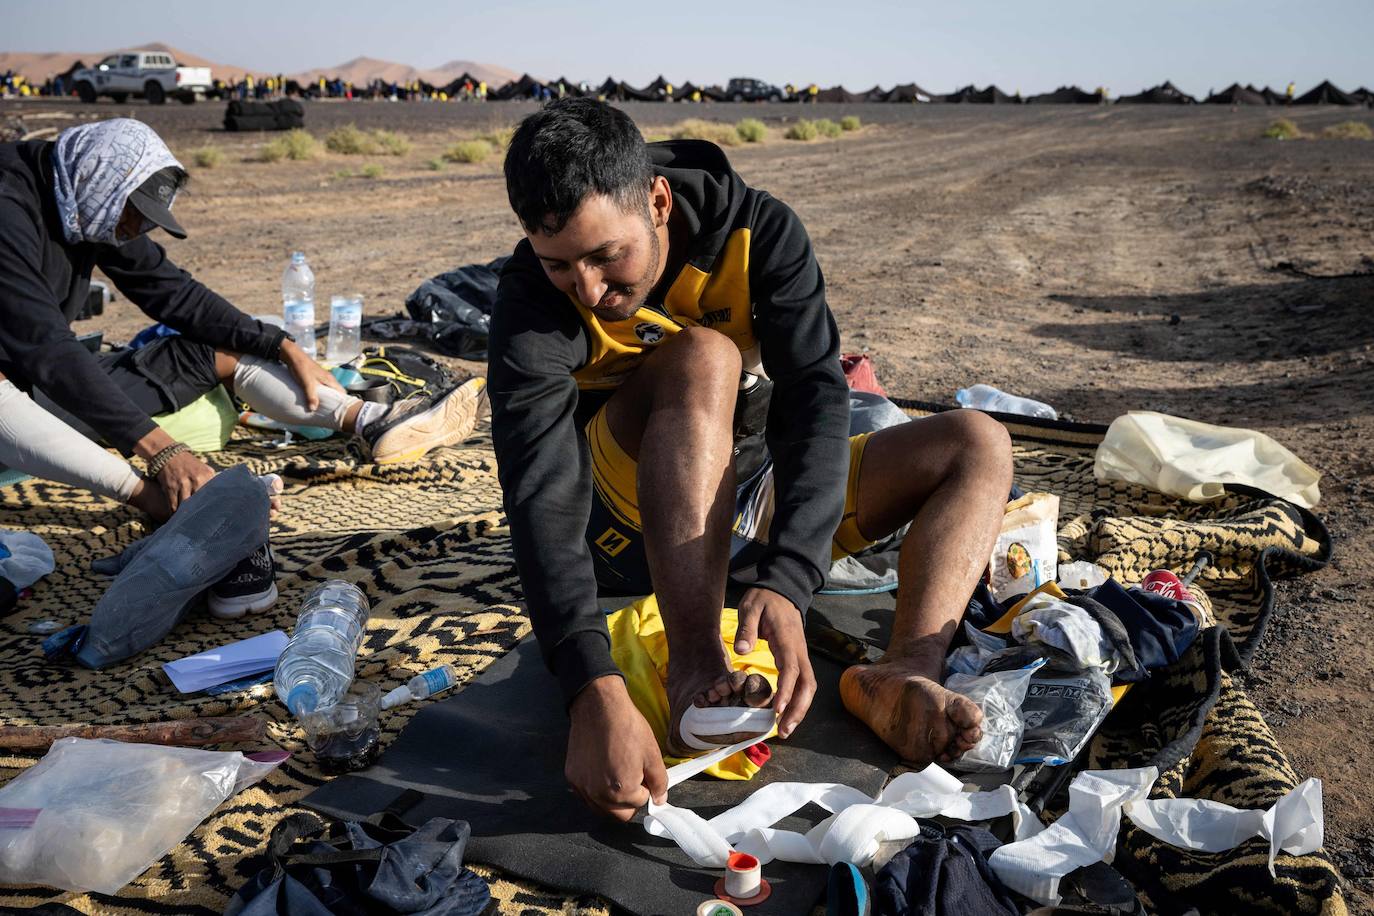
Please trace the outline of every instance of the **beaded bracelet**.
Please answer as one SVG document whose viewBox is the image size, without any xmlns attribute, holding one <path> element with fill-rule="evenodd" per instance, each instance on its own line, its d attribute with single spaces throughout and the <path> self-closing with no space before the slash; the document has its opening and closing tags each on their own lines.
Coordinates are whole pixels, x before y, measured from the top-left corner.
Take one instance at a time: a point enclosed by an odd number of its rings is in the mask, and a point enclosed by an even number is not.
<svg viewBox="0 0 1374 916">
<path fill-rule="evenodd" d="M 184 443 L 176 442 L 159 451 L 147 464 L 147 477 L 156 478 L 174 456 L 189 451 L 189 447 Z"/>
</svg>

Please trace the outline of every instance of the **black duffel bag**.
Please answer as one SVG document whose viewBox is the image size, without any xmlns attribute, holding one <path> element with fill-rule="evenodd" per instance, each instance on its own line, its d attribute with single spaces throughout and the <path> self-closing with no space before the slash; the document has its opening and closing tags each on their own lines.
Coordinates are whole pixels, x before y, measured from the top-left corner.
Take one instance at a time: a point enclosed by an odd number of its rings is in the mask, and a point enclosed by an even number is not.
<svg viewBox="0 0 1374 916">
<path fill-rule="evenodd" d="M 299 101 L 292 99 L 283 99 L 272 102 L 262 102 L 243 100 L 230 101 L 226 109 L 224 123 L 225 129 L 231 131 L 252 131 L 285 130 L 304 127 L 304 109 Z"/>
</svg>

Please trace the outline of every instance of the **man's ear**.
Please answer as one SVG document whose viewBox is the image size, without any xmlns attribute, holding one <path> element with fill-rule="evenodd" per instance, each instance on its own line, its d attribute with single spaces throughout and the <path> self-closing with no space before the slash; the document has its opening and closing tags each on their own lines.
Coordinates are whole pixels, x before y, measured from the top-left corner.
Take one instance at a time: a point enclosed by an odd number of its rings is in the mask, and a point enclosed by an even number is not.
<svg viewBox="0 0 1374 916">
<path fill-rule="evenodd" d="M 673 199 L 672 193 L 666 178 L 662 176 L 655 176 L 651 185 L 649 196 L 651 215 L 655 228 L 660 228 L 666 225 L 672 209 Z"/>
</svg>

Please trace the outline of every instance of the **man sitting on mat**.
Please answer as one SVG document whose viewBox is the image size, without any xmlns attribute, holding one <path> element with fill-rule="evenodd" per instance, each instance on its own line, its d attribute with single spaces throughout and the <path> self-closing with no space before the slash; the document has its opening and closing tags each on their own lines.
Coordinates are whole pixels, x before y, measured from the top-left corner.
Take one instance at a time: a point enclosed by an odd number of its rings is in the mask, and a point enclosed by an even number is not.
<svg viewBox="0 0 1374 916">
<path fill-rule="evenodd" d="M 900 553 L 900 589 L 891 641 L 881 662 L 846 670 L 841 683 L 844 704 L 905 759 L 917 763 L 955 758 L 980 738 L 980 712 L 973 703 L 940 687 L 945 653 L 992 548 L 1011 481 L 1010 439 L 1000 424 L 975 410 L 954 411 L 851 439 L 838 333 L 808 236 L 794 212 L 768 194 L 745 186 L 716 146 L 696 140 L 646 144 L 629 116 L 603 103 L 568 98 L 527 117 L 514 135 L 505 162 L 508 196 L 526 234 L 502 275 L 488 350 L 495 449 L 521 582 L 544 657 L 561 685 L 572 718 L 565 775 L 589 804 L 622 819 L 666 791 L 665 769 L 650 727 L 635 708 L 612 659 L 597 588 L 656 593 L 668 637 L 669 752 L 688 756 L 677 727 L 689 706 L 773 705 L 784 740 L 800 725 L 816 689 L 803 632 L 803 615 L 836 556 L 858 551 L 912 521 Z M 719 629 L 727 578 L 748 587 L 739 603 L 738 653 L 766 637 L 780 671 L 776 692 L 762 678 L 731 671 Z M 722 745 L 748 736 L 710 737 Z"/>
<path fill-rule="evenodd" d="M 458 387 L 438 400 L 409 400 L 389 408 L 352 397 L 281 330 L 248 317 L 174 265 L 146 233 L 158 226 L 179 239 L 187 235 L 170 211 L 187 174 L 153 130 L 135 119 L 113 119 L 70 128 L 53 141 L 0 144 L 0 464 L 42 478 L 75 485 L 133 505 L 162 520 L 213 476 L 213 470 L 155 424 L 151 417 L 179 410 L 222 383 L 259 412 L 290 425 L 320 426 L 359 435 L 378 464 L 415 459 L 431 448 L 461 440 L 473 429 L 480 385 Z M 134 351 L 95 355 L 76 339 L 69 324 L 86 302 L 93 268 L 99 267 L 137 307 L 179 332 Z M 148 478 L 77 431 L 76 425 L 87 427 L 126 455 L 136 454 L 148 462 Z M 50 400 L 53 410 L 29 397 L 35 388 Z"/>
</svg>

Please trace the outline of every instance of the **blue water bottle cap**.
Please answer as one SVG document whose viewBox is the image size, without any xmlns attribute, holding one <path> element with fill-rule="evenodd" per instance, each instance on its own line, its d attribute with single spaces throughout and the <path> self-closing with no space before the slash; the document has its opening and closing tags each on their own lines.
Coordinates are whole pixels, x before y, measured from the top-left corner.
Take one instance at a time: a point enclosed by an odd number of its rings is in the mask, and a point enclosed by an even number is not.
<svg viewBox="0 0 1374 916">
<path fill-rule="evenodd" d="M 319 702 L 318 694 L 314 686 L 310 684 L 301 684 L 293 688 L 288 695 L 287 702 L 288 709 L 298 718 L 315 710 Z"/>
</svg>

